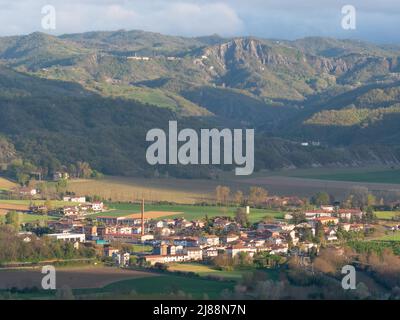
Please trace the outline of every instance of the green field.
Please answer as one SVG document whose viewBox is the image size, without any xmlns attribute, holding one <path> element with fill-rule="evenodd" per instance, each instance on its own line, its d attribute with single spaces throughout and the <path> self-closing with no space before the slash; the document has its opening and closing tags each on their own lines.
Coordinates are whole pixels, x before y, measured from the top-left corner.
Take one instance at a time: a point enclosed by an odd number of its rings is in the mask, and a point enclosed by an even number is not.
<svg viewBox="0 0 400 320">
<path fill-rule="evenodd" d="M 223 216 L 229 216 L 233 217 L 237 208 L 235 207 L 202 206 L 190 205 L 145 205 L 145 211 L 150 211 L 183 212 L 183 214 L 172 215 L 168 215 L 169 218 L 184 217 L 188 220 L 192 220 L 201 219 L 208 215 L 208 217 Z M 101 215 L 122 216 L 140 212 L 140 204 L 118 203 L 108 203 L 107 206 L 111 209 L 108 213 L 95 214 L 91 216 L 94 217 Z M 285 213 L 277 211 L 262 209 L 251 209 L 250 212 L 249 218 L 251 222 L 256 222 L 261 220 L 266 217 L 267 218 L 282 219 Z"/>
<path fill-rule="evenodd" d="M 388 241 L 400 241 L 400 232 L 393 233 L 389 232 L 391 233 L 380 238 L 379 239 L 379 240 Z"/>
<path fill-rule="evenodd" d="M 222 278 L 229 280 L 240 280 L 244 273 L 250 272 L 251 270 L 244 271 L 242 270 L 237 271 L 237 270 L 232 271 L 228 271 L 218 270 L 210 266 L 194 263 L 178 263 L 169 265 L 168 270 L 172 271 L 193 272 L 203 277 L 210 276 L 214 276 Z"/>
<path fill-rule="evenodd" d="M 0 204 L 7 204 L 24 205 L 29 206 L 30 204 L 37 205 L 43 205 L 45 202 L 45 200 L 0 200 Z M 51 204 L 56 207 L 60 207 L 68 205 L 71 205 L 71 202 L 67 202 L 55 200 L 53 200 L 52 199 Z"/>
<path fill-rule="evenodd" d="M 175 293 L 176 294 L 181 291 L 196 299 L 203 299 L 205 294 L 212 299 L 218 299 L 224 289 L 232 289 L 236 283 L 233 282 L 209 280 L 200 278 L 191 278 L 182 276 L 168 275 L 160 275 L 162 276 L 133 279 L 116 282 L 99 289 L 80 289 L 74 290 L 74 294 L 79 295 L 85 295 L 91 297 L 101 295 L 108 297 L 113 297 L 118 298 L 118 296 L 122 297 L 128 294 L 132 294 L 131 299 L 140 298 L 165 298 Z"/>
<path fill-rule="evenodd" d="M 152 252 L 153 248 L 152 246 L 148 245 L 143 245 L 137 244 L 139 245 L 134 244 L 136 245 L 131 245 L 131 250 L 134 252 Z"/>
<path fill-rule="evenodd" d="M 28 223 L 42 221 L 54 220 L 57 218 L 53 217 L 45 216 L 41 215 L 27 214 L 23 213 L 19 213 L 19 219 L 20 223 Z M 4 216 L 0 216 L 0 221 L 5 221 L 5 216 L 3 215 Z"/>
<path fill-rule="evenodd" d="M 317 168 L 313 169 L 307 169 L 289 170 L 285 172 L 278 172 L 273 175 L 278 175 L 302 178 L 306 178 L 324 180 L 359 182 L 381 183 L 400 184 L 400 169 L 378 168 L 340 168 L 336 169 L 324 168 Z"/>
<path fill-rule="evenodd" d="M 390 220 L 395 217 L 399 215 L 400 215 L 400 212 L 398 211 L 376 211 L 375 213 L 378 219 L 385 220 Z"/>
</svg>

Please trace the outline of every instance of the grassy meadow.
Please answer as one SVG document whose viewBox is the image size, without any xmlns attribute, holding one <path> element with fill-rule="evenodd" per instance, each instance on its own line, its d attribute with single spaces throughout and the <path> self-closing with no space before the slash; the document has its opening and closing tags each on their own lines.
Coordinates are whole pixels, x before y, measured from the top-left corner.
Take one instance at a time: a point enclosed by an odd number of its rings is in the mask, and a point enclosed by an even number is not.
<svg viewBox="0 0 400 320">
<path fill-rule="evenodd" d="M 149 204 L 145 206 L 145 211 L 164 211 L 169 213 L 165 217 L 172 218 L 183 217 L 189 220 L 203 219 L 207 214 L 208 217 L 223 216 L 229 216 L 233 217 L 238 207 L 203 206 L 193 205 L 169 205 Z M 107 203 L 108 208 L 112 210 L 105 213 L 91 215 L 91 217 L 96 217 L 100 215 L 121 216 L 137 213 L 140 213 L 140 204 L 122 203 Z M 284 213 L 279 211 L 263 209 L 251 209 L 250 211 L 249 218 L 251 222 L 256 222 L 262 220 L 263 218 L 278 219 L 283 219 Z M 178 215 L 170 215 L 170 211 L 176 211 Z"/>
<path fill-rule="evenodd" d="M 5 190 L 9 190 L 17 186 L 17 184 L 11 181 L 4 178 L 0 177 L 0 191 Z"/>
<path fill-rule="evenodd" d="M 221 278 L 228 280 L 240 280 L 244 273 L 250 272 L 249 270 L 245 271 L 242 270 L 226 271 L 216 269 L 211 266 L 201 264 L 193 263 L 177 263 L 175 264 L 170 264 L 168 270 L 172 271 L 191 272 L 198 274 L 202 277 L 213 276 Z"/>
<path fill-rule="evenodd" d="M 324 168 L 302 169 L 279 171 L 271 174 L 271 175 L 286 176 L 288 177 L 303 178 L 324 180 L 341 181 L 372 183 L 377 183 L 400 184 L 400 168 L 376 167 L 369 167 L 367 168 Z"/>
<path fill-rule="evenodd" d="M 154 277 L 141 278 L 119 281 L 98 289 L 76 289 L 73 294 L 89 298 L 102 296 L 113 299 L 123 298 L 140 299 L 159 299 L 172 297 L 180 292 L 184 293 L 195 299 L 202 299 L 206 296 L 211 299 L 216 299 L 220 298 L 221 292 L 225 289 L 233 289 L 235 282 L 209 280 L 200 278 L 191 278 L 183 276 L 169 275 L 162 275 Z"/>
<path fill-rule="evenodd" d="M 400 215 L 400 211 L 376 211 L 375 213 L 378 219 L 383 220 L 390 220 L 395 217 L 399 215 Z"/>
</svg>

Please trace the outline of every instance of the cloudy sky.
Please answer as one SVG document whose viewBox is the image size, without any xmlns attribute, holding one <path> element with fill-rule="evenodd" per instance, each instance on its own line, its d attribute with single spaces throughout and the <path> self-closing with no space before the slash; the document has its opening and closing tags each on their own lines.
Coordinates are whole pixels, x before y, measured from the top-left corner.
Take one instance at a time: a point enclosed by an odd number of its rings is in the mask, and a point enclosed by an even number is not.
<svg viewBox="0 0 400 320">
<path fill-rule="evenodd" d="M 216 34 L 228 36 L 250 35 L 267 38 L 276 38 L 293 39 L 308 36 L 328 36 L 344 38 L 354 38 L 383 43 L 400 43 L 400 0 L 249 0 L 86 0 L 0 0 L 0 36 L 22 34 L 39 31 L 58 34 L 100 30 L 138 29 L 174 35 L 193 36 Z M 356 30 L 343 30 L 341 23 L 343 16 L 341 10 L 344 5 L 353 5 L 356 9 Z M 52 5 L 56 10 L 56 29 L 52 31 L 44 30 L 41 25 L 43 16 L 42 9 L 46 5 Z"/>
</svg>

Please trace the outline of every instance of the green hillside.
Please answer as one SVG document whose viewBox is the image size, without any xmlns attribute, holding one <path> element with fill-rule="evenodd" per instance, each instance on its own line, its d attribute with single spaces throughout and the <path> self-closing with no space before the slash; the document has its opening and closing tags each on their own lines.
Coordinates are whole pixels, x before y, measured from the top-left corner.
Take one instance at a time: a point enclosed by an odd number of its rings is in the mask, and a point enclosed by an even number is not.
<svg viewBox="0 0 400 320">
<path fill-rule="evenodd" d="M 122 175 L 154 175 L 157 171 L 145 163 L 145 133 L 152 127 L 166 128 L 168 120 L 178 119 L 181 127 L 204 128 L 211 127 L 256 128 L 256 169 L 271 169 L 332 165 L 395 164 L 399 163 L 400 47 L 396 46 L 383 46 L 357 41 L 315 37 L 292 41 L 270 40 L 247 37 L 228 39 L 215 35 L 195 38 L 177 37 L 135 30 L 131 31 L 121 30 L 54 36 L 38 33 L 28 35 L 0 38 L 0 135 L 2 139 L 0 162 L 9 163 L 16 158 L 26 159 L 47 174 L 78 161 L 88 162 L 93 168 L 104 173 Z M 216 168 L 175 166 L 157 169 L 170 175 L 187 176 L 215 176 Z M 307 148 L 300 144 L 305 141 L 310 143 Z"/>
</svg>

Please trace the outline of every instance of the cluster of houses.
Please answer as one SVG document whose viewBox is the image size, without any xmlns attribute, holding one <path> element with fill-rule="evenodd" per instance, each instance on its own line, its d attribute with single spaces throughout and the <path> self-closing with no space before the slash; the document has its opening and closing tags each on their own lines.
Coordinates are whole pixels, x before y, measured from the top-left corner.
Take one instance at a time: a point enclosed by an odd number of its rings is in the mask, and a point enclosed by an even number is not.
<svg viewBox="0 0 400 320">
<path fill-rule="evenodd" d="M 63 198 L 63 202 L 70 202 L 72 205 L 66 205 L 60 208 L 53 209 L 49 210 L 45 205 L 31 205 L 29 211 L 33 214 L 43 214 L 45 213 L 49 215 L 60 216 L 66 219 L 62 219 L 61 221 L 76 220 L 82 220 L 88 214 L 97 213 L 105 211 L 106 209 L 103 202 L 99 201 L 87 202 L 86 197 L 72 197 L 68 196 Z"/>
<path fill-rule="evenodd" d="M 60 240 L 78 243 L 91 243 L 98 246 L 103 246 L 103 255 L 111 258 L 119 265 L 124 266 L 129 263 L 130 254 L 139 255 L 146 263 L 150 264 L 208 260 L 223 254 L 233 258 L 242 253 L 252 256 L 258 253 L 265 252 L 270 254 L 285 255 L 291 254 L 295 250 L 305 256 L 313 250 L 318 250 L 318 245 L 313 241 L 318 229 L 323 229 L 323 234 L 327 242 L 336 241 L 339 227 L 346 231 L 358 231 L 363 230 L 369 226 L 359 223 L 365 213 L 359 209 L 342 209 L 332 206 L 322 206 L 317 209 L 303 211 L 304 218 L 301 222 L 295 223 L 294 214 L 285 214 L 285 220 L 267 221 L 261 221 L 249 228 L 243 226 L 229 217 L 212 217 L 208 221 L 200 220 L 189 221 L 184 218 L 166 219 L 156 220 L 145 218 L 144 209 L 142 215 L 135 214 L 123 216 L 103 215 L 96 216 L 96 221 L 86 219 L 85 213 L 90 211 L 101 212 L 105 209 L 103 203 L 99 202 L 87 203 L 85 197 L 65 197 L 63 200 L 72 204 L 62 208 L 63 218 L 48 222 L 48 226 L 55 232 L 47 236 Z M 121 252 L 111 246 L 115 242 L 130 244 L 144 244 L 153 246 L 152 252 Z M 267 201 L 282 201 L 286 205 L 299 205 L 298 198 L 278 198 L 269 197 Z"/>
</svg>

